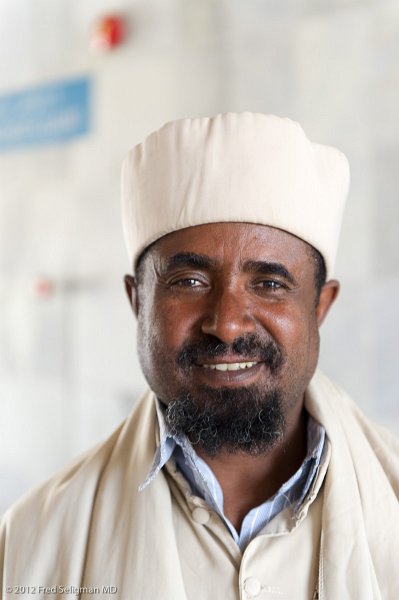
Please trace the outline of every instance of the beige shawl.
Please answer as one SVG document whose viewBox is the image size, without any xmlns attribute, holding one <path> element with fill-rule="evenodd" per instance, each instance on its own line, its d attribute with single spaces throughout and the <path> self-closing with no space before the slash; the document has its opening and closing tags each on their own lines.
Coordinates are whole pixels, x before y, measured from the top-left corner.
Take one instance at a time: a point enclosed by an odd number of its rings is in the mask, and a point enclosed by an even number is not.
<svg viewBox="0 0 399 600">
<path fill-rule="evenodd" d="M 15 599 L 15 586 L 29 586 L 22 598 L 35 600 L 40 597 L 67 598 L 61 587 L 87 587 L 82 598 L 113 598 L 148 600 L 187 600 L 182 577 L 171 509 L 172 497 L 162 471 L 144 493 L 138 493 L 138 486 L 145 479 L 155 451 L 156 427 L 155 409 L 152 392 L 147 392 L 127 420 L 107 441 L 92 450 L 13 506 L 3 518 L 0 557 L 3 567 L 2 573 L 3 599 Z M 331 461 L 325 478 L 320 565 L 320 599 L 398 600 L 399 595 L 399 442 L 393 436 L 372 426 L 348 397 L 325 377 L 318 373 L 311 382 L 306 397 L 307 410 L 325 427 L 332 446 Z M 109 586 L 119 588 L 115 596 L 110 595 Z M 43 591 L 45 585 L 54 591 Z"/>
</svg>

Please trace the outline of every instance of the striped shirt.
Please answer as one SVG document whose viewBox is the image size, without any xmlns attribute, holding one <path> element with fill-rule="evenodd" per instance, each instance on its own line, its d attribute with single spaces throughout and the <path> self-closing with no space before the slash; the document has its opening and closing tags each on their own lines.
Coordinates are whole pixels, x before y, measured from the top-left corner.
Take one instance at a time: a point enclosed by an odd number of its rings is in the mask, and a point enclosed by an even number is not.
<svg viewBox="0 0 399 600">
<path fill-rule="evenodd" d="M 326 436 L 324 428 L 309 415 L 307 431 L 307 454 L 302 464 L 292 477 L 280 487 L 278 491 L 270 498 L 260 505 L 250 510 L 244 518 L 239 533 L 224 514 L 223 507 L 223 491 L 211 468 L 197 454 L 186 436 L 172 435 L 164 418 L 162 409 L 157 401 L 157 413 L 159 425 L 160 440 L 156 450 L 152 466 L 143 484 L 139 487 L 140 491 L 144 490 L 154 479 L 165 464 L 172 458 L 190 485 L 192 492 L 206 501 L 212 510 L 218 514 L 228 529 L 241 550 L 244 551 L 249 542 L 278 514 L 290 505 L 296 513 L 309 490 L 316 474 L 317 469 L 320 464 L 325 444 Z"/>
</svg>

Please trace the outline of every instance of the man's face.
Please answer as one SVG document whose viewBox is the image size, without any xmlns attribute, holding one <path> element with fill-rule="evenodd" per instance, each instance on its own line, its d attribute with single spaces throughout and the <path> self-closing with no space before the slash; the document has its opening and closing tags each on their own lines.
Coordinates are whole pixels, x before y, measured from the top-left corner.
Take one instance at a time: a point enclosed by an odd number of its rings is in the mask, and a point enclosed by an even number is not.
<svg viewBox="0 0 399 600">
<path fill-rule="evenodd" d="M 298 419 L 301 412 L 304 393 L 316 367 L 319 347 L 318 326 L 337 292 L 327 294 L 322 292 L 320 302 L 316 307 L 315 265 L 310 248 L 305 242 L 283 231 L 266 226 L 241 223 L 216 223 L 187 228 L 167 235 L 156 242 L 146 254 L 142 268 L 142 280 L 137 290 L 138 352 L 144 374 L 151 388 L 165 405 L 184 407 L 185 399 L 190 398 L 191 413 L 184 427 L 191 438 L 197 435 L 189 426 L 198 411 L 207 407 L 205 421 L 209 421 L 208 412 L 216 412 L 221 426 L 212 426 L 212 435 L 231 435 L 220 431 L 227 421 L 263 421 L 263 416 L 273 420 L 265 427 L 273 430 L 263 448 L 270 446 L 283 436 L 285 428 Z M 233 451 L 238 450 L 226 439 L 209 451 L 214 454 L 224 444 Z M 256 404 L 253 413 L 245 413 L 251 404 Z M 250 436 L 257 436 L 254 428 Z"/>
</svg>

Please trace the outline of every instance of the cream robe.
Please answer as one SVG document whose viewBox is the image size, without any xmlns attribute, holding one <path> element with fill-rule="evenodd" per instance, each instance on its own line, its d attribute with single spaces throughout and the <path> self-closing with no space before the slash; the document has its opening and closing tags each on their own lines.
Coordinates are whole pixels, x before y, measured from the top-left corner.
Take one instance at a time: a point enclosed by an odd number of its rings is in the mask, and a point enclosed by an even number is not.
<svg viewBox="0 0 399 600">
<path fill-rule="evenodd" d="M 189 570 L 182 570 L 182 563 L 191 549 L 194 554 L 198 540 L 185 536 L 184 549 L 176 532 L 187 526 L 184 511 L 176 510 L 176 501 L 163 471 L 142 494 L 136 489 L 145 478 L 152 462 L 156 444 L 156 418 L 152 392 L 148 392 L 133 410 L 130 416 L 111 437 L 22 499 L 7 512 L 3 519 L 0 558 L 3 563 L 2 581 L 3 599 L 74 598 L 53 586 L 86 587 L 80 598 L 138 600 L 206 600 L 199 587 L 195 596 L 186 594 L 191 587 Z M 371 425 L 351 400 L 319 372 L 311 382 L 305 400 L 307 409 L 326 429 L 331 445 L 331 456 L 322 491 L 294 533 L 273 536 L 262 547 L 262 535 L 252 541 L 260 547 L 256 569 L 278 572 L 287 583 L 287 592 L 263 588 L 257 596 L 260 600 L 273 597 L 302 599 L 310 597 L 294 591 L 307 588 L 303 581 L 310 578 L 306 531 L 313 530 L 312 538 L 321 540 L 317 546 L 319 587 L 319 597 L 328 600 L 399 600 L 399 441 L 390 434 Z M 209 544 L 208 559 L 223 585 L 212 574 L 213 598 L 227 598 L 223 566 L 226 556 L 212 552 L 214 541 L 212 535 L 202 535 L 202 544 Z M 237 576 L 231 580 L 231 598 L 248 598 L 257 591 L 245 584 L 239 564 Z M 30 586 L 23 594 L 17 594 L 15 586 Z M 118 591 L 114 594 L 101 586 L 116 586 Z M 293 545 L 293 535 L 302 536 Z M 291 572 L 298 582 L 289 581 Z M 97 587 L 90 594 L 89 586 Z"/>
</svg>

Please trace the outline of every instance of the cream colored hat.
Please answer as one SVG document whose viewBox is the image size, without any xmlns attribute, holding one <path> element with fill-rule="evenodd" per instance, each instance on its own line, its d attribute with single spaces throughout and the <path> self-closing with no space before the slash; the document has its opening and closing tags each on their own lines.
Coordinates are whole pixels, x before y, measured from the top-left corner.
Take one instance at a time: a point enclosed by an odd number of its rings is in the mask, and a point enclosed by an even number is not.
<svg viewBox="0 0 399 600">
<path fill-rule="evenodd" d="M 142 251 L 153 242 L 168 233 L 195 225 L 218 222 L 245 222 L 268 225 L 284 230 L 304 240 L 319 250 L 325 260 L 328 276 L 332 276 L 343 210 L 349 186 L 349 167 L 345 156 L 334 148 L 310 142 L 298 123 L 271 115 L 251 113 L 229 113 L 210 118 L 184 119 L 168 123 L 131 150 L 123 163 L 122 176 L 122 205 L 123 225 L 129 256 L 134 267 Z"/>
</svg>

